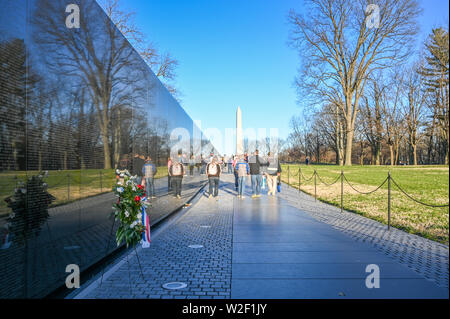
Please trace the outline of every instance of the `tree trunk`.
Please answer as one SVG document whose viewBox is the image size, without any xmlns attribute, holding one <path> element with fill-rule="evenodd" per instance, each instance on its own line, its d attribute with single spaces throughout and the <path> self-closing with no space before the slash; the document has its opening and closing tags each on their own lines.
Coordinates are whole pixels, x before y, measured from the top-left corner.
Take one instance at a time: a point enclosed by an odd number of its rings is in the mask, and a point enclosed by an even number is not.
<svg viewBox="0 0 450 319">
<path fill-rule="evenodd" d="M 42 171 L 42 147 L 41 147 L 38 152 L 38 171 Z"/>
<path fill-rule="evenodd" d="M 101 132 L 101 136 L 103 144 L 104 154 L 104 169 L 111 169 L 111 156 L 110 149 L 109 140 L 107 132 L 104 132 L 108 129 L 102 128 Z"/>
<path fill-rule="evenodd" d="M 114 167 L 117 168 L 120 160 L 121 144 L 121 112 L 119 107 L 117 113 L 118 117 L 116 123 L 116 125 L 114 137 Z"/>
<path fill-rule="evenodd" d="M 375 160 L 375 165 L 380 165 L 381 161 L 381 144 L 380 142 L 376 142 L 375 148 L 375 152 L 374 156 Z"/>
<path fill-rule="evenodd" d="M 352 146 L 354 131 L 352 128 L 351 130 L 347 131 L 346 139 L 345 158 L 345 165 L 347 166 L 351 166 L 352 164 Z"/>
<path fill-rule="evenodd" d="M 412 146 L 413 150 L 413 165 L 416 166 L 417 164 L 417 145 L 415 144 Z"/>
<path fill-rule="evenodd" d="M 64 151 L 63 156 L 63 168 L 64 170 L 68 170 L 67 160 L 68 158 L 67 151 Z"/>
<path fill-rule="evenodd" d="M 394 165 L 394 160 L 395 162 L 394 155 L 394 148 L 392 144 L 389 144 L 390 158 L 390 166 L 393 167 Z"/>
</svg>

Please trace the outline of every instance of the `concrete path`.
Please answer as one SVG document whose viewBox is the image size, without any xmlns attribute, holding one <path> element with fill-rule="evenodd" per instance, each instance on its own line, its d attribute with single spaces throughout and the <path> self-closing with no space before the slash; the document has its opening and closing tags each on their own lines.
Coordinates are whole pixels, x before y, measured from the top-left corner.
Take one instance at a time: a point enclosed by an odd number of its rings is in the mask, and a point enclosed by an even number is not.
<svg viewBox="0 0 450 319">
<path fill-rule="evenodd" d="M 82 298 L 258 298 L 264 299 L 339 298 L 448 298 L 448 289 L 443 288 L 378 250 L 370 243 L 360 242 L 292 205 L 281 197 L 250 198 L 249 187 L 246 188 L 246 199 L 236 199 L 232 176 L 224 175 L 219 200 L 202 197 L 185 215 L 162 231 L 152 242 L 152 248 L 138 251 L 143 267 L 144 279 L 141 278 L 136 258 L 131 256 L 128 262 L 124 262 L 109 273 L 102 286 L 91 285 L 78 296 Z M 366 266 L 376 264 L 380 271 L 380 288 L 366 288 Z M 168 290 L 161 288 L 162 284 L 175 281 L 185 282 L 188 287 L 178 290 Z M 195 249 L 189 248 L 189 244 L 201 244 L 203 248 Z"/>
<path fill-rule="evenodd" d="M 233 249 L 231 298 L 259 298 L 263 299 L 292 298 L 448 298 L 448 291 L 425 279 L 415 272 L 383 254 L 367 243 L 358 242 L 328 225 L 318 221 L 307 214 L 291 206 L 284 199 L 273 197 L 264 197 L 239 201 L 235 205 L 233 225 Z M 367 289 L 366 284 L 366 267 L 371 264 L 377 265 L 380 271 L 380 288 Z"/>
</svg>

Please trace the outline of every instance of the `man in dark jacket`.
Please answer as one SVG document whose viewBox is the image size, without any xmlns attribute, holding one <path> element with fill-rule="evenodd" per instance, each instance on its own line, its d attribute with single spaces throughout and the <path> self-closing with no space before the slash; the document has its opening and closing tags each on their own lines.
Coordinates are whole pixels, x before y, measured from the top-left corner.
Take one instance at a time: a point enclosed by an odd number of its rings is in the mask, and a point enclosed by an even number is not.
<svg viewBox="0 0 450 319">
<path fill-rule="evenodd" d="M 261 170 L 261 166 L 266 165 L 264 164 L 259 156 L 259 151 L 255 149 L 254 156 L 249 157 L 248 163 L 250 167 L 251 182 L 252 188 L 252 198 L 259 197 L 261 196 L 261 183 L 262 179 Z"/>
</svg>

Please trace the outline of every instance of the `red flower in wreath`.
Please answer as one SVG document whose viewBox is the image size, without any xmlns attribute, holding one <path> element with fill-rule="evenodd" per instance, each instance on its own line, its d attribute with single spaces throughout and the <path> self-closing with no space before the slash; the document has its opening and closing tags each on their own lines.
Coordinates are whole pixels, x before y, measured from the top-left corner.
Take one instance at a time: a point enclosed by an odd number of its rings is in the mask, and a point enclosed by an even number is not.
<svg viewBox="0 0 450 319">
<path fill-rule="evenodd" d="M 135 196 L 135 198 L 134 198 L 136 202 L 139 202 L 141 200 L 140 196 Z"/>
<path fill-rule="evenodd" d="M 136 186 L 140 189 L 142 189 L 142 185 L 140 184 L 139 184 Z"/>
</svg>

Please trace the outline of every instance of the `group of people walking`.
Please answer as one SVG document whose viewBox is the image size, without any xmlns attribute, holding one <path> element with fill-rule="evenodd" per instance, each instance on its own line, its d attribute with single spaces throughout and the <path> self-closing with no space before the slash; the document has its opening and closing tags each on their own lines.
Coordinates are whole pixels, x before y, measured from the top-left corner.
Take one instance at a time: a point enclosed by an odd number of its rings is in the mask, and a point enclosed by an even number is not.
<svg viewBox="0 0 450 319">
<path fill-rule="evenodd" d="M 233 164 L 235 177 L 235 185 L 239 198 L 244 198 L 243 194 L 245 185 L 245 181 L 247 177 L 250 177 L 252 190 L 252 198 L 261 197 L 261 188 L 267 184 L 268 190 L 268 195 L 275 196 L 278 183 L 279 183 L 279 178 L 282 171 L 281 166 L 276 156 L 274 156 L 270 151 L 264 159 L 259 155 L 259 151 L 255 150 L 254 154 L 250 156 L 246 155 L 238 156 L 233 160 Z"/>
<path fill-rule="evenodd" d="M 205 169 L 209 182 L 209 197 L 217 197 L 219 187 L 220 177 L 226 162 L 228 167 L 228 173 L 234 173 L 235 179 L 235 185 L 238 198 L 243 198 L 246 179 L 250 177 L 252 189 L 252 198 L 261 197 L 262 189 L 267 183 L 268 191 L 268 195 L 275 196 L 281 172 L 281 166 L 276 156 L 269 152 L 265 158 L 259 157 L 259 152 L 257 149 L 251 157 L 246 154 L 242 155 L 232 156 L 229 161 L 219 160 L 217 156 L 212 156 L 210 163 L 206 165 Z"/>
<path fill-rule="evenodd" d="M 201 174 L 206 174 L 209 182 L 209 197 L 217 197 L 219 193 L 220 175 L 226 170 L 235 177 L 235 185 L 238 198 L 243 198 L 244 190 L 247 178 L 250 178 L 252 191 L 252 198 L 261 197 L 262 190 L 267 184 L 268 190 L 268 195 L 275 195 L 281 172 L 281 166 L 276 156 L 269 152 L 267 156 L 261 157 L 258 150 L 254 150 L 256 151 L 250 156 L 246 154 L 220 158 L 211 153 L 208 162 L 202 158 L 200 163 L 195 162 L 193 155 L 188 161 L 184 161 L 181 153 L 175 158 L 168 158 L 167 168 L 168 172 L 168 190 L 174 192 L 174 197 L 181 199 L 181 194 L 183 177 L 187 174 L 185 166 L 188 166 L 189 174 L 193 175 L 194 168 L 197 167 Z M 136 177 L 136 183 L 144 185 L 148 200 L 156 197 L 154 181 L 157 171 L 157 167 L 152 161 L 151 157 L 140 154 L 135 154 L 132 161 L 131 170 L 132 175 Z"/>
</svg>

